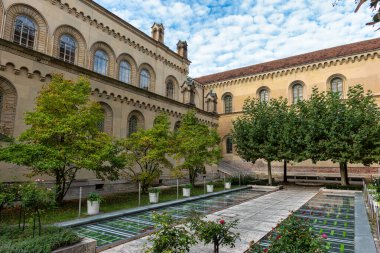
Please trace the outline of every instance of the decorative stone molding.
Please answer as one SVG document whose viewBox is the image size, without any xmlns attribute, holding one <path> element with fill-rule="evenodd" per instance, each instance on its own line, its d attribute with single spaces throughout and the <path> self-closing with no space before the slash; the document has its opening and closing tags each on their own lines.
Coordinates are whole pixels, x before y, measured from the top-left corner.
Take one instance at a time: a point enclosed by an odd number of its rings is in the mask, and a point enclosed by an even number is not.
<svg viewBox="0 0 380 253">
<path fill-rule="evenodd" d="M 6 20 L 4 28 L 4 39 L 11 41 L 13 41 L 13 36 L 14 24 L 16 17 L 20 15 L 24 15 L 30 17 L 35 23 L 37 27 L 37 31 L 35 40 L 34 49 L 42 53 L 46 53 L 47 43 L 48 29 L 48 25 L 45 19 L 36 9 L 31 6 L 24 4 L 13 4 L 8 8 L 6 16 Z"/>
<path fill-rule="evenodd" d="M 165 65 L 170 67 L 180 72 L 181 73 L 188 74 L 188 69 L 189 68 L 185 67 L 191 63 L 186 59 L 185 60 L 186 66 L 180 66 L 172 62 L 163 56 L 157 53 L 155 49 L 149 49 L 138 43 L 127 36 L 115 31 L 115 30 L 86 14 L 74 7 L 69 5 L 68 3 L 64 3 L 60 0 L 45 0 L 58 7 L 62 10 L 66 12 L 91 26 L 93 26 L 110 36 L 114 37 L 115 39 L 123 42 L 131 47 L 136 49 L 153 58 L 160 61 Z M 102 12 L 112 20 L 118 23 L 130 32 L 145 40 L 153 40 L 149 42 L 154 46 L 158 47 L 170 55 L 176 58 L 181 57 L 166 46 L 154 40 L 125 21 L 117 17 L 112 14 L 105 12 L 103 8 L 100 8 L 93 5 L 92 1 L 82 1 L 86 4 L 90 6 L 95 10 Z"/>
<path fill-rule="evenodd" d="M 209 89 L 224 87 L 242 84 L 257 81 L 268 79 L 273 79 L 277 77 L 290 75 L 296 73 L 301 73 L 309 71 L 316 71 L 320 69 L 328 68 L 334 66 L 346 64 L 356 63 L 358 62 L 372 60 L 376 58 L 380 58 L 380 50 L 375 50 L 377 51 L 367 52 L 355 55 L 347 56 L 339 58 L 329 59 L 324 61 L 307 64 L 294 67 L 267 72 L 247 76 L 243 76 L 236 78 L 215 82 L 216 83 L 202 84 Z"/>
<path fill-rule="evenodd" d="M 17 102 L 17 93 L 15 87 L 8 80 L 1 76 L 0 77 L 0 91 L 2 95 L 2 100 L 0 106 L 0 132 L 8 136 L 12 136 L 13 135 L 15 119 L 16 114 Z"/>
<path fill-rule="evenodd" d="M 116 78 L 115 75 L 115 62 L 116 64 L 115 54 L 111 47 L 106 43 L 104 42 L 95 42 L 91 47 L 90 51 L 90 55 L 89 60 L 90 58 L 89 67 L 90 65 L 90 70 L 93 70 L 94 64 L 94 57 L 95 53 L 97 50 L 101 50 L 105 52 L 108 56 L 108 65 L 107 74 L 109 77 Z"/>
<path fill-rule="evenodd" d="M 76 40 L 77 46 L 75 57 L 76 58 L 74 63 L 82 67 L 86 67 L 85 62 L 86 64 L 86 57 L 87 47 L 86 42 L 82 34 L 76 29 L 75 28 L 68 25 L 60 25 L 55 31 L 53 35 L 53 56 L 59 58 L 59 54 L 60 40 L 61 36 L 66 34 L 71 36 Z"/>
</svg>

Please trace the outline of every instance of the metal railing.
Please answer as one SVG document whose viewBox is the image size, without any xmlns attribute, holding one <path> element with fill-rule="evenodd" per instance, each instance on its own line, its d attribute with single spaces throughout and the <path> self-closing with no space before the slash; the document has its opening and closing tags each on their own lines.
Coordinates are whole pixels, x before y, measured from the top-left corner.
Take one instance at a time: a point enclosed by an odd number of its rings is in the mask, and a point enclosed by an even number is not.
<svg viewBox="0 0 380 253">
<path fill-rule="evenodd" d="M 376 236 L 376 239 L 380 240 L 380 233 L 379 208 L 379 204 L 375 197 L 374 193 L 376 193 L 376 190 L 370 189 L 367 186 L 367 185 L 363 179 L 363 195 L 366 206 L 371 219 L 376 227 L 376 234 L 373 236 Z"/>
</svg>

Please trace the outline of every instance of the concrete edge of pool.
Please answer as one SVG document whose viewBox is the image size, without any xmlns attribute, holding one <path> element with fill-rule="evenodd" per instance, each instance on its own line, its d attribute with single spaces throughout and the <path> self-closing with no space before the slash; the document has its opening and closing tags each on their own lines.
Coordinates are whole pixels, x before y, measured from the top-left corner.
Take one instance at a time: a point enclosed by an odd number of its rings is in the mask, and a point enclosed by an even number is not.
<svg viewBox="0 0 380 253">
<path fill-rule="evenodd" d="M 220 195 L 231 192 L 234 192 L 246 189 L 252 189 L 252 186 L 245 186 L 229 190 L 225 190 L 217 192 L 205 194 L 197 196 L 176 200 L 164 202 L 163 203 L 147 205 L 135 208 L 125 209 L 118 211 L 100 214 L 98 215 L 62 222 L 54 224 L 54 225 L 62 227 L 73 227 L 86 224 L 117 217 L 151 210 L 169 206 L 188 202 L 196 200 Z M 280 189 L 278 187 L 270 187 L 272 188 L 265 187 L 261 189 L 258 186 L 254 188 L 255 191 L 272 192 Z"/>
</svg>

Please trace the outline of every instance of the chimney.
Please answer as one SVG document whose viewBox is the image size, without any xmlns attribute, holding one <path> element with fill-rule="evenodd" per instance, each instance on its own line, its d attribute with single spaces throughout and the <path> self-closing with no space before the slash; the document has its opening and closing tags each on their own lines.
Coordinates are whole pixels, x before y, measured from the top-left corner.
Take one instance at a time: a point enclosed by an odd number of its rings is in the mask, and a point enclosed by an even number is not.
<svg viewBox="0 0 380 253">
<path fill-rule="evenodd" d="M 151 29 L 152 38 L 157 41 L 163 44 L 164 44 L 164 28 L 163 24 L 154 23 Z"/>
<path fill-rule="evenodd" d="M 177 49 L 178 55 L 179 55 L 184 58 L 186 59 L 188 58 L 187 51 L 187 46 L 188 46 L 186 41 L 181 41 L 180 39 L 179 42 L 177 44 Z"/>
</svg>

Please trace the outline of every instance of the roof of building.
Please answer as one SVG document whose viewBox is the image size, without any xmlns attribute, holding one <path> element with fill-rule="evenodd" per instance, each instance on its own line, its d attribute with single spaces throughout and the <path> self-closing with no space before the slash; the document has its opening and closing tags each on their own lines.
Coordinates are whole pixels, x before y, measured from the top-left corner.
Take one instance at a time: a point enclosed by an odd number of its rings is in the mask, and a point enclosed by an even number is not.
<svg viewBox="0 0 380 253">
<path fill-rule="evenodd" d="M 203 84 L 212 83 L 225 80 L 267 72 L 301 65 L 330 59 L 340 57 L 361 53 L 375 50 L 380 49 L 380 38 L 373 39 L 359 42 L 335 47 L 316 51 L 308 53 L 290 57 L 263 63 L 240 68 L 195 78 L 195 80 Z"/>
</svg>

